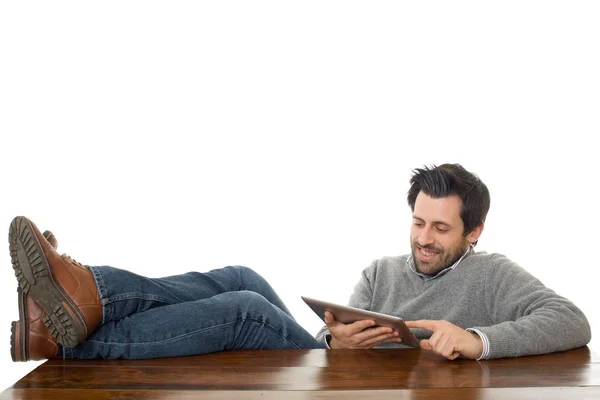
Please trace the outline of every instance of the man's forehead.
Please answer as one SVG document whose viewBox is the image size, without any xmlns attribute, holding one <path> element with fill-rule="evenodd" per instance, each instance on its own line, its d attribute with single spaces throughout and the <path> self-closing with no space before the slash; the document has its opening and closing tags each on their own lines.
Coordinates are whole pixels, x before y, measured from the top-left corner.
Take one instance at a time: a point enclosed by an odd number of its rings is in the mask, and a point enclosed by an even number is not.
<svg viewBox="0 0 600 400">
<path fill-rule="evenodd" d="M 421 191 L 417 196 L 413 213 L 413 217 L 425 220 L 435 220 L 449 224 L 458 219 L 460 219 L 460 212 L 462 204 L 462 201 L 459 196 L 455 195 L 439 198 L 433 198 Z"/>
</svg>

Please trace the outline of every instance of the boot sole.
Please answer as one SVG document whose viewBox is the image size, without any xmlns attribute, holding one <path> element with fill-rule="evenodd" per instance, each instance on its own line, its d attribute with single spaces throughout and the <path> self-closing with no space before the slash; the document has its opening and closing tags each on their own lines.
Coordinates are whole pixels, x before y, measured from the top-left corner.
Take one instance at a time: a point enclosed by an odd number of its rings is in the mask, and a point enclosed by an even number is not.
<svg viewBox="0 0 600 400">
<path fill-rule="evenodd" d="M 26 361 L 30 360 L 28 348 L 29 349 L 28 337 L 27 333 L 29 330 L 29 321 L 27 309 L 26 297 L 22 292 L 21 288 L 19 286 L 18 291 L 19 321 L 13 321 L 11 325 L 11 357 L 14 362 Z"/>
<path fill-rule="evenodd" d="M 24 299 L 26 295 L 30 295 L 48 315 L 42 319 L 44 323 L 48 328 L 51 335 L 62 345 L 69 348 L 74 347 L 87 338 L 87 326 L 84 318 L 79 309 L 58 283 L 52 272 L 44 251 L 29 221 L 24 217 L 16 217 L 11 223 L 9 231 L 9 244 L 12 266 Z M 21 327 L 19 336 L 23 336 L 22 332 L 28 332 Z M 21 323 L 28 320 L 21 318 Z"/>
</svg>

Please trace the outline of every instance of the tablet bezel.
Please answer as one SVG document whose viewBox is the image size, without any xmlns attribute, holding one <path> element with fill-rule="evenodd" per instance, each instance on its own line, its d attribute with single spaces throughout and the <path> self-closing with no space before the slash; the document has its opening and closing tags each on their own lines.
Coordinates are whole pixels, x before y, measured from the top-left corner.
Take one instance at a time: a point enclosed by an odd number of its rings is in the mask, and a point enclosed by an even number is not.
<svg viewBox="0 0 600 400">
<path fill-rule="evenodd" d="M 324 312 L 329 311 L 333 314 L 336 320 L 346 324 L 350 324 L 360 320 L 374 320 L 378 326 L 390 327 L 397 331 L 402 339 L 402 344 L 419 349 L 420 345 L 419 341 L 401 318 L 389 315 L 361 309 L 328 302 L 304 296 L 301 296 L 304 302 L 325 322 Z"/>
</svg>

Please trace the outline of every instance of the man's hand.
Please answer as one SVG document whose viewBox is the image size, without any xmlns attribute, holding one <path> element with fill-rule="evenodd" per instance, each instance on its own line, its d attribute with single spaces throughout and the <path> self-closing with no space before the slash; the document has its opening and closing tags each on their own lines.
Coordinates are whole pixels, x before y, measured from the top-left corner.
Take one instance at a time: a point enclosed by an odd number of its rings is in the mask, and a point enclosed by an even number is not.
<svg viewBox="0 0 600 400">
<path fill-rule="evenodd" d="M 476 359 L 480 357 L 483 351 L 483 344 L 480 337 L 475 333 L 471 333 L 447 321 L 429 320 L 420 320 L 416 321 L 406 321 L 406 325 L 410 328 L 422 328 L 433 332 L 431 338 L 420 341 L 421 349 L 430 350 L 448 359 L 453 360 L 460 356 L 470 359 Z"/>
<path fill-rule="evenodd" d="M 372 320 L 365 320 L 357 321 L 351 324 L 345 324 L 335 320 L 333 314 L 326 310 L 325 315 L 325 322 L 332 336 L 330 343 L 332 349 L 348 348 L 355 349 L 361 349 L 370 348 L 388 342 L 400 342 L 399 333 L 388 327 L 373 327 L 377 324 Z"/>
</svg>

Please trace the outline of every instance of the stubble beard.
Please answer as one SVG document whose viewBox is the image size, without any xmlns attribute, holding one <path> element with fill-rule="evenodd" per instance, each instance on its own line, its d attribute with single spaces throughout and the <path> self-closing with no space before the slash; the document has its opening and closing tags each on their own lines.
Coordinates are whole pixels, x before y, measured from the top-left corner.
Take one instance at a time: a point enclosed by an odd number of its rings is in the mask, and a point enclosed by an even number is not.
<svg viewBox="0 0 600 400">
<path fill-rule="evenodd" d="M 431 245 L 425 246 L 419 246 L 416 241 L 412 241 L 411 245 L 413 260 L 414 260 L 417 271 L 428 276 L 433 276 L 437 274 L 441 271 L 453 265 L 468 249 L 469 243 L 465 238 L 459 244 L 448 250 L 444 250 L 440 248 Z M 431 251 L 437 252 L 438 260 L 432 263 L 424 262 L 417 257 L 417 248 L 419 247 Z"/>
</svg>

